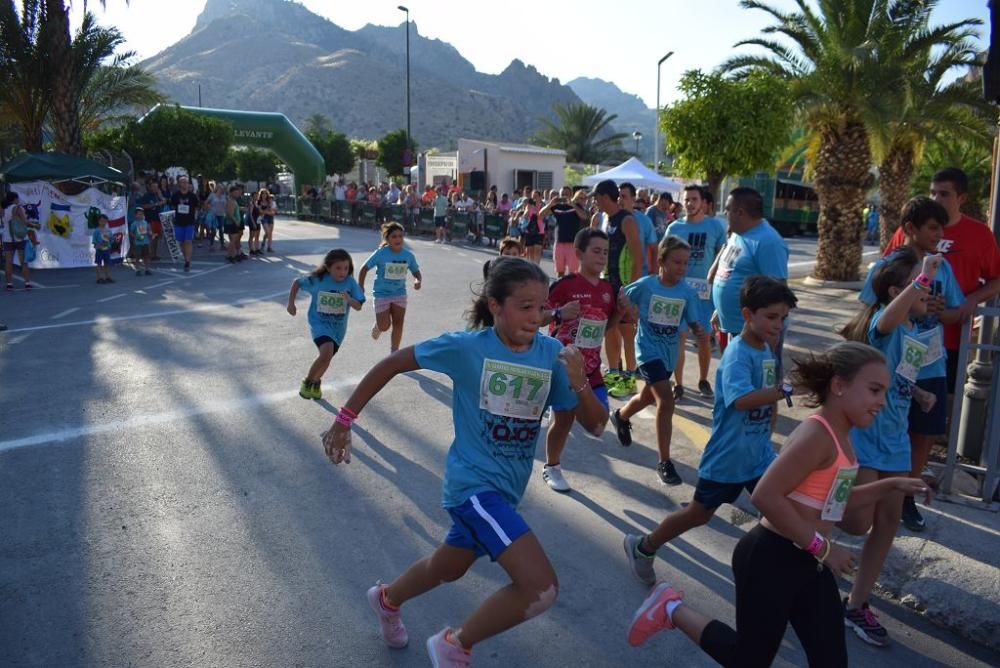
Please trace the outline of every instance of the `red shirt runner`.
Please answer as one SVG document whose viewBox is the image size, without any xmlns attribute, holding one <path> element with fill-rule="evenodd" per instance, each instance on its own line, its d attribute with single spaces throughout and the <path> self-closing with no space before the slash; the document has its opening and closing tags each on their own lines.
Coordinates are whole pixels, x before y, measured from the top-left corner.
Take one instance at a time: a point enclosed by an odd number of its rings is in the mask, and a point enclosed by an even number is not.
<svg viewBox="0 0 1000 668">
<path fill-rule="evenodd" d="M 601 372 L 601 348 L 607 324 L 616 307 L 615 294 L 609 281 L 600 278 L 595 286 L 579 274 L 568 274 L 551 286 L 546 307 L 551 309 L 558 308 L 572 301 L 579 301 L 581 306 L 579 316 L 573 320 L 564 320 L 558 325 L 553 321 L 550 325 L 550 335 L 557 339 L 565 345 L 574 344 L 579 348 L 584 358 L 585 371 L 592 387 L 599 387 L 604 384 Z"/>
</svg>

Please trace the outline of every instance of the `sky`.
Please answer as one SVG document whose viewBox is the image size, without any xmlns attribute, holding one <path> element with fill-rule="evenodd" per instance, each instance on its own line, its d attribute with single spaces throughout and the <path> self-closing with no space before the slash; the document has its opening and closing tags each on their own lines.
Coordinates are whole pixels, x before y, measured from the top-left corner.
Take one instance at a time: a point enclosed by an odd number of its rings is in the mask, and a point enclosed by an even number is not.
<svg viewBox="0 0 1000 668">
<path fill-rule="evenodd" d="M 421 35 L 449 42 L 482 73 L 499 74 L 515 57 L 537 68 L 540 73 L 567 82 L 579 76 L 594 77 L 613 82 L 623 91 L 639 95 L 649 107 L 655 107 L 657 82 L 656 62 L 669 51 L 675 54 L 661 65 L 661 105 L 677 98 L 676 83 L 682 73 L 693 68 L 712 69 L 732 55 L 749 50 L 732 48 L 737 41 L 759 35 L 759 30 L 770 23 L 767 13 L 740 9 L 738 0 L 582 0 L 543 3 L 536 0 L 507 0 L 503 3 L 474 1 L 407 0 L 411 18 Z M 146 59 L 190 34 L 206 0 L 107 0 L 104 9 L 98 0 L 88 0 L 87 9 L 96 14 L 100 24 L 117 26 L 126 39 L 126 47 Z M 347 29 L 355 30 L 367 24 L 399 25 L 405 18 L 398 1 L 299 0 L 299 4 Z M 939 24 L 972 17 L 982 19 L 980 46 L 986 48 L 989 33 L 987 0 L 941 0 L 933 18 Z M 72 0 L 72 23 L 79 26 L 84 0 Z M 787 11 L 795 8 L 793 0 L 771 0 L 773 5 Z"/>
</svg>

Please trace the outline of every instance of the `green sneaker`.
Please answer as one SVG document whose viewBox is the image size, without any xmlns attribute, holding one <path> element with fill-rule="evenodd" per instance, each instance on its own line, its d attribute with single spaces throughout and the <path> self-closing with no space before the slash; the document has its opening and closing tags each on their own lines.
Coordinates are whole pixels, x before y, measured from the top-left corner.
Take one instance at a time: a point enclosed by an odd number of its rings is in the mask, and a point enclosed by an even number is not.
<svg viewBox="0 0 1000 668">
<path fill-rule="evenodd" d="M 608 394 L 612 397 L 621 399 L 622 398 L 627 397 L 633 392 L 630 392 L 628 384 L 628 379 L 623 377 L 618 377 L 614 383 L 610 384 L 606 383 Z"/>
<path fill-rule="evenodd" d="M 322 398 L 321 381 L 315 381 L 312 385 L 311 399 L 318 400 Z"/>
<path fill-rule="evenodd" d="M 620 381 L 622 377 L 617 371 L 609 371 L 603 375 L 603 382 L 609 389 Z"/>
<path fill-rule="evenodd" d="M 307 380 L 303 380 L 300 385 L 299 396 L 305 399 L 313 399 L 312 390 L 312 383 Z"/>
<path fill-rule="evenodd" d="M 634 375 L 630 375 L 623 378 L 623 383 L 627 391 L 628 395 L 632 395 L 637 393 L 637 383 L 636 379 Z"/>
</svg>

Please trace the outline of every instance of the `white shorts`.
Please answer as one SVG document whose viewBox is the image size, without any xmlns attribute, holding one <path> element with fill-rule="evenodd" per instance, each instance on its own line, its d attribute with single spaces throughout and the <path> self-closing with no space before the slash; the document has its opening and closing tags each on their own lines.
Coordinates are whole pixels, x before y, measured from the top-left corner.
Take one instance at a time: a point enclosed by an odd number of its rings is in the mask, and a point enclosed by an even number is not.
<svg viewBox="0 0 1000 668">
<path fill-rule="evenodd" d="M 407 307 L 407 295 L 399 295 L 401 296 L 381 297 L 374 297 L 374 308 L 376 314 L 384 312 L 389 310 L 391 305 L 396 305 L 404 309 Z"/>
</svg>

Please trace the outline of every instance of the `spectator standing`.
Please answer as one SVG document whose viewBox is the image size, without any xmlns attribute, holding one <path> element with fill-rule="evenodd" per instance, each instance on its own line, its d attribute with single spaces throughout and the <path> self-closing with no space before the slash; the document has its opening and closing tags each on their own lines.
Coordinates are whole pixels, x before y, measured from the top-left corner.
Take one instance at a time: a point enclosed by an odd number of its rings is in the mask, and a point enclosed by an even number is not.
<svg viewBox="0 0 1000 668">
<path fill-rule="evenodd" d="M 645 214 L 652 220 L 658 236 L 661 238 L 665 235 L 667 227 L 672 221 L 672 214 L 671 209 L 673 202 L 671 194 L 667 192 L 662 192 L 654 196 L 653 203 L 645 210 Z"/>
<path fill-rule="evenodd" d="M 433 201 L 435 234 L 435 243 L 444 243 L 446 234 L 447 218 L 449 206 L 449 202 L 446 194 L 446 187 L 441 185 Z"/>
<path fill-rule="evenodd" d="M 553 251 L 553 256 L 557 278 L 561 278 L 568 273 L 577 273 L 579 269 L 579 261 L 574 244 L 578 231 L 585 226 L 590 216 L 584 207 L 586 196 L 586 191 L 578 191 L 575 195 L 569 186 L 564 186 L 558 196 L 553 197 L 542 210 L 541 216 L 546 217 L 551 214 L 555 217 L 555 245 Z"/>
<path fill-rule="evenodd" d="M 25 259 L 26 248 L 29 230 L 40 228 L 40 223 L 28 220 L 20 203 L 19 195 L 14 192 L 9 192 L 4 199 L 3 213 L 2 217 L 3 225 L 3 235 L 2 244 L 4 255 L 6 286 L 6 290 L 13 291 L 13 261 L 16 253 L 19 257 L 22 274 L 26 290 L 30 290 L 33 286 L 30 282 L 30 268 Z"/>
</svg>

